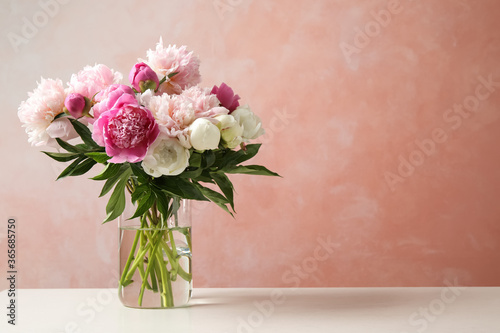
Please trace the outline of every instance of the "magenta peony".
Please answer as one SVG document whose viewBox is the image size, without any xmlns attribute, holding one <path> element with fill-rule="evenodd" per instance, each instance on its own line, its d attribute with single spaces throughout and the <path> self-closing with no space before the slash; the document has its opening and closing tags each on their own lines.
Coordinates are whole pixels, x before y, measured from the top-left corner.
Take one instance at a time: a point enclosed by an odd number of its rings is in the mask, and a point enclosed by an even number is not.
<svg viewBox="0 0 500 333">
<path fill-rule="evenodd" d="M 151 112 L 144 107 L 138 105 L 136 100 L 136 104 L 122 104 L 118 107 L 115 107 L 101 114 L 94 124 L 92 137 L 98 144 L 104 146 L 108 156 L 113 156 L 108 162 L 115 163 L 122 163 L 126 162 L 135 163 L 143 160 L 149 147 L 155 140 L 159 133 L 158 126 Z M 128 99 L 130 95 L 124 94 L 121 98 Z M 116 101 L 120 104 L 120 98 Z"/>
<path fill-rule="evenodd" d="M 212 88 L 211 93 L 216 95 L 220 102 L 221 106 L 222 106 L 228 109 L 230 113 L 234 111 L 239 105 L 238 101 L 240 98 L 237 94 L 235 95 L 232 89 L 224 83 L 222 83 L 219 87 L 215 86 Z"/>
<path fill-rule="evenodd" d="M 97 119 L 103 113 L 113 108 L 117 103 L 120 98 L 119 104 L 123 105 L 127 103 L 132 104 L 137 104 L 134 91 L 129 86 L 118 84 L 113 84 L 97 94 L 94 100 L 98 102 L 94 105 L 92 110 L 94 119 Z M 122 95 L 129 95 L 123 98 L 122 99 Z M 116 106 L 119 107 L 119 105 Z"/>
</svg>

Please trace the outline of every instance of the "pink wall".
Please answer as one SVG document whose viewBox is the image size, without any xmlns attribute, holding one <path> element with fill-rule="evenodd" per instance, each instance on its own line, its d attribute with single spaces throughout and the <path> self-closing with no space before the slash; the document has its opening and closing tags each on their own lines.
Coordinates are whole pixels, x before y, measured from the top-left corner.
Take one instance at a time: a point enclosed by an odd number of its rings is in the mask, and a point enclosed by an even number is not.
<svg viewBox="0 0 500 333">
<path fill-rule="evenodd" d="M 141 2 L 128 0 L 113 5 L 98 1 L 70 1 L 52 8 L 52 15 L 16 49 L 7 38 L 11 32 L 20 35 L 26 22 L 44 18 L 39 2 L 11 1 L 2 7 L 0 20 L 5 36 L 0 42 L 3 119 L 0 132 L 3 156 L 1 186 L 0 271 L 6 271 L 6 217 L 15 216 L 18 224 L 18 266 L 21 288 L 96 287 L 114 286 L 117 273 L 117 224 L 100 225 L 107 200 L 97 199 L 101 184 L 82 177 L 54 182 L 62 167 L 29 146 L 17 118 L 17 107 L 41 76 L 69 80 L 70 75 L 87 64 L 104 63 L 126 75 L 134 62 L 162 36 L 167 43 L 188 45 L 202 60 L 203 85 L 210 86 L 225 81 L 262 117 L 268 133 L 262 140 L 264 147 L 255 161 L 279 172 L 284 178 L 232 176 L 237 191 L 235 220 L 215 207 L 199 204 L 194 208 L 194 287 L 349 286 L 440 286 L 448 281 L 465 285 L 500 285 L 500 152 L 497 145 L 500 139 L 500 4 L 497 0 L 467 1 L 378 1 L 181 1 Z M 6 288 L 6 279 L 0 279 L 0 289 Z"/>
</svg>

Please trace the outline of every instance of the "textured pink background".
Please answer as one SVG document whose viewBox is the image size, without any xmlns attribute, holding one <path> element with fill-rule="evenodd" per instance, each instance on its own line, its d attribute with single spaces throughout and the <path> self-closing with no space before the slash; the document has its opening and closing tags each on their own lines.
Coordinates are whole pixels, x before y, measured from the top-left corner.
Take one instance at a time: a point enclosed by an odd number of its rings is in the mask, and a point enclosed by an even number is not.
<svg viewBox="0 0 500 333">
<path fill-rule="evenodd" d="M 351 286 L 439 286 L 448 282 L 466 285 L 500 285 L 500 149 L 500 2 L 496 1 L 378 1 L 256 1 L 244 0 L 136 2 L 72 1 L 61 5 L 17 51 L 8 40 L 8 33 L 21 34 L 24 25 L 43 10 L 38 2 L 10 1 L 1 3 L 0 20 L 4 37 L 0 40 L 2 108 L 1 136 L 2 162 L 0 213 L 0 272 L 6 271 L 5 227 L 8 216 L 17 218 L 19 287 L 30 288 L 106 287 L 116 286 L 117 264 L 117 231 L 115 222 L 101 226 L 106 200 L 96 198 L 102 184 L 81 177 L 54 182 L 63 166 L 50 160 L 30 146 L 17 118 L 17 107 L 41 76 L 69 80 L 70 75 L 88 64 L 103 63 L 127 75 L 131 65 L 162 37 L 168 44 L 186 44 L 201 57 L 203 82 L 206 87 L 225 81 L 261 116 L 268 133 L 262 139 L 262 152 L 254 161 L 280 173 L 284 178 L 235 176 L 237 219 L 233 219 L 216 207 L 199 204 L 194 208 L 194 287 Z M 499 83 L 485 87 L 479 77 Z M 458 111 L 463 102 L 476 111 Z M 0 279 L 0 290 L 6 287 L 6 279 Z M 329 242 L 329 253 L 320 247 Z"/>
</svg>

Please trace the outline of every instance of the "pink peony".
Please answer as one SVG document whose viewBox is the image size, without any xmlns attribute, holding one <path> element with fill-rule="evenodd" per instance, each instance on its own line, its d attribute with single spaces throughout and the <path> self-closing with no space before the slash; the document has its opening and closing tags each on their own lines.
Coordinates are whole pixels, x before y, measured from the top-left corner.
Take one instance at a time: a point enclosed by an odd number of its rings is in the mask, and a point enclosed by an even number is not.
<svg viewBox="0 0 500 333">
<path fill-rule="evenodd" d="M 118 84 L 122 78 L 122 74 L 114 71 L 106 66 L 101 64 L 97 64 L 93 67 L 87 66 L 77 74 L 73 74 L 69 83 L 68 82 L 69 89 L 69 93 L 78 93 L 90 99 L 92 99 L 96 93 L 113 84 Z"/>
<path fill-rule="evenodd" d="M 49 144 L 55 137 L 59 137 L 57 133 L 62 133 L 59 131 L 50 134 L 46 131 L 56 116 L 63 112 L 64 102 L 66 97 L 61 80 L 42 79 L 37 88 L 32 93 L 28 93 L 28 99 L 20 104 L 18 111 L 18 117 L 23 124 L 29 137 L 29 142 L 33 145 L 39 146 Z M 69 130 L 64 132 L 69 133 Z"/>
<path fill-rule="evenodd" d="M 141 103 L 145 105 L 153 114 L 159 125 L 161 131 L 169 136 L 178 138 L 182 145 L 187 148 L 191 147 L 189 140 L 188 128 L 197 118 L 206 118 L 211 121 L 216 122 L 213 118 L 219 115 L 228 114 L 228 110 L 219 106 L 219 102 L 215 95 L 211 95 L 207 89 L 204 90 L 197 87 L 192 87 L 184 91 L 179 95 L 173 95 L 163 94 L 155 97 L 152 92 L 148 91 L 141 95 Z"/>
<path fill-rule="evenodd" d="M 240 98 L 237 94 L 235 95 L 232 89 L 224 83 L 223 83 L 219 86 L 221 87 L 214 86 L 211 91 L 211 94 L 215 94 L 219 100 L 221 105 L 229 110 L 229 113 L 233 112 L 239 105 L 238 101 Z"/>
<path fill-rule="evenodd" d="M 103 113 L 115 107 L 122 107 L 119 105 L 128 104 L 137 104 L 134 91 L 129 86 L 118 84 L 113 84 L 97 94 L 94 99 L 98 102 L 92 107 L 93 113 L 94 121 Z M 115 104 L 120 100 L 118 105 Z M 123 95 L 127 95 L 125 96 L 122 98 Z"/>
<path fill-rule="evenodd" d="M 157 90 L 159 85 L 159 80 L 157 74 L 147 65 L 143 61 L 134 65 L 129 74 L 129 80 L 134 89 L 139 92 L 143 92 L 148 89 Z"/>
<path fill-rule="evenodd" d="M 178 47 L 170 45 L 165 48 L 161 38 L 155 50 L 147 50 L 147 63 L 158 75 L 159 79 L 174 73 L 178 73 L 168 79 L 160 86 L 159 91 L 163 93 L 174 94 L 180 94 L 185 89 L 196 85 L 201 82 L 201 76 L 199 72 L 199 67 L 200 63 L 199 58 L 193 55 L 193 52 L 189 52 L 185 46 Z"/>
<path fill-rule="evenodd" d="M 92 137 L 98 144 L 104 146 L 108 156 L 113 156 L 108 162 L 115 163 L 122 163 L 126 162 L 135 163 L 143 160 L 146 155 L 148 148 L 155 140 L 159 133 L 158 126 L 151 112 L 144 107 L 140 106 L 137 104 L 124 104 L 119 107 L 115 107 L 101 114 L 94 124 Z M 129 97 L 123 94 L 124 99 Z"/>
<path fill-rule="evenodd" d="M 173 138 L 178 138 L 181 144 L 186 148 L 190 148 L 189 139 L 187 131 L 188 126 L 195 120 L 195 111 L 192 104 L 187 103 L 178 95 L 173 95 L 163 94 L 155 97 L 150 91 L 146 91 L 141 97 L 141 101 L 153 114 L 159 126 L 160 131 Z"/>
<path fill-rule="evenodd" d="M 187 103 L 192 104 L 195 111 L 196 118 L 213 118 L 219 115 L 228 114 L 228 110 L 224 107 L 220 107 L 220 102 L 216 96 L 210 93 L 209 89 L 205 88 L 203 89 L 196 86 L 190 88 L 183 91 L 181 95 L 183 100 Z"/>
</svg>

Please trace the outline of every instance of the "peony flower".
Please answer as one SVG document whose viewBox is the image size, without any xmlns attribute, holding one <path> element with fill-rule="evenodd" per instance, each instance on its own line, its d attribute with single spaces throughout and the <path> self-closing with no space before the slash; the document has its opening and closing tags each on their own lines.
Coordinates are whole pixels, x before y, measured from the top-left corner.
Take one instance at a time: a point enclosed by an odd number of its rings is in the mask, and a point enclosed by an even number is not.
<svg viewBox="0 0 500 333">
<path fill-rule="evenodd" d="M 59 118 L 51 122 L 51 124 L 47 127 L 46 131 L 49 136 L 54 139 L 59 138 L 63 140 L 63 141 L 67 141 L 78 137 L 77 133 L 67 117 L 62 117 L 64 118 Z M 50 140 L 47 145 L 52 145 L 57 146 L 54 140 Z"/>
<path fill-rule="evenodd" d="M 118 84 L 122 78 L 122 74 L 114 71 L 106 66 L 101 64 L 93 66 L 95 67 L 87 66 L 76 74 L 73 74 L 69 83 L 68 93 L 78 93 L 90 99 L 92 99 L 96 93 L 113 84 Z"/>
<path fill-rule="evenodd" d="M 140 99 L 141 103 L 147 107 L 153 114 L 159 126 L 161 132 L 164 133 L 173 138 L 177 138 L 184 147 L 188 148 L 192 147 L 189 141 L 188 126 L 197 118 L 192 104 L 178 95 L 173 95 L 163 94 L 159 96 L 154 96 L 150 90 L 149 90 L 141 95 Z"/>
<path fill-rule="evenodd" d="M 220 115 L 214 118 L 219 121 L 218 122 L 217 126 L 221 132 L 221 136 L 224 146 L 228 148 L 233 149 L 240 145 L 242 141 L 242 137 L 243 129 L 239 124 L 237 120 L 231 115 Z"/>
<path fill-rule="evenodd" d="M 186 46 L 177 47 L 170 45 L 165 48 L 161 38 L 155 50 L 148 50 L 146 63 L 155 71 L 160 80 L 167 76 L 166 81 L 162 83 L 159 89 L 160 93 L 179 94 L 185 89 L 198 84 L 201 80 L 199 69 L 200 62 L 198 57 L 194 56 L 192 52 L 187 51 Z M 168 76 L 175 73 L 170 79 Z"/>
<path fill-rule="evenodd" d="M 219 86 L 221 87 L 214 86 L 211 91 L 211 94 L 215 94 L 219 101 L 220 101 L 220 105 L 228 109 L 230 113 L 234 111 L 239 105 L 238 99 L 239 101 L 240 97 L 237 95 L 235 95 L 232 89 L 224 83 L 223 83 Z"/>
<path fill-rule="evenodd" d="M 172 176 L 177 175 L 183 172 L 189 164 L 189 159 L 190 157 L 189 150 L 182 146 L 177 139 L 169 137 L 165 134 L 160 134 L 155 141 L 151 144 L 143 161 L 142 162 L 142 167 L 146 173 L 154 177 L 159 177 L 163 175 Z"/>
<path fill-rule="evenodd" d="M 228 114 L 230 112 L 225 108 L 220 106 L 220 102 L 215 95 L 210 93 L 209 89 L 204 89 L 197 87 L 191 87 L 191 88 L 184 90 L 181 95 L 183 100 L 193 105 L 194 110 L 196 118 L 212 118 L 218 115 L 224 114 Z"/>
<path fill-rule="evenodd" d="M 147 65 L 143 62 L 141 62 L 136 64 L 131 70 L 129 74 L 129 81 L 136 91 L 143 92 L 149 89 L 154 90 L 158 89 L 159 84 L 159 80 L 157 74 Z"/>
<path fill-rule="evenodd" d="M 90 104 L 86 101 L 84 96 L 78 93 L 70 93 L 66 98 L 64 104 L 65 107 L 71 116 L 78 119 L 85 115 L 90 110 Z"/>
<path fill-rule="evenodd" d="M 64 102 L 66 96 L 64 90 L 63 85 L 61 80 L 43 79 L 32 93 L 28 93 L 28 99 L 20 104 L 18 111 L 18 117 L 23 124 L 29 137 L 28 141 L 33 145 L 39 146 L 49 144 L 58 135 L 59 131 L 48 133 L 47 130 L 56 116 L 63 112 Z"/>
<path fill-rule="evenodd" d="M 94 124 L 92 138 L 100 145 L 104 146 L 108 156 L 113 156 L 108 162 L 115 163 L 119 163 L 128 162 L 135 163 L 143 160 L 147 152 L 148 148 L 158 136 L 159 132 L 158 126 L 149 110 L 135 103 L 119 105 L 121 107 L 115 107 L 101 114 Z M 130 96 L 125 94 L 121 97 L 127 98 Z"/>
<path fill-rule="evenodd" d="M 96 120 L 103 113 L 107 111 L 116 106 L 117 108 L 126 103 L 131 104 L 138 104 L 135 98 L 135 94 L 133 90 L 129 86 L 118 84 L 113 84 L 97 94 L 94 99 L 98 102 L 93 107 L 93 115 Z M 125 98 L 121 98 L 124 94 L 130 96 Z M 117 106 L 117 102 L 120 98 L 120 101 Z"/>
<path fill-rule="evenodd" d="M 192 147 L 197 150 L 209 150 L 218 148 L 220 140 L 220 132 L 217 126 L 213 124 L 210 120 L 203 118 L 198 118 L 191 124 L 189 128 L 190 140 Z"/>
<path fill-rule="evenodd" d="M 242 137 L 244 141 L 252 140 L 255 139 L 264 133 L 264 129 L 262 127 L 261 119 L 251 111 L 249 107 L 246 105 L 244 106 L 240 106 L 231 114 L 238 122 L 243 129 Z"/>
<path fill-rule="evenodd" d="M 176 137 L 184 147 L 190 148 L 191 144 L 189 138 L 188 128 L 197 118 L 213 118 L 218 115 L 224 115 L 230 112 L 226 109 L 218 106 L 219 102 L 215 95 L 211 95 L 207 89 L 203 90 L 197 87 L 192 87 L 182 92 L 182 95 L 172 95 L 164 94 L 156 96 L 149 90 L 144 93 L 140 96 L 140 102 L 148 108 L 152 112 L 160 127 L 160 130 L 171 137 Z"/>
</svg>

